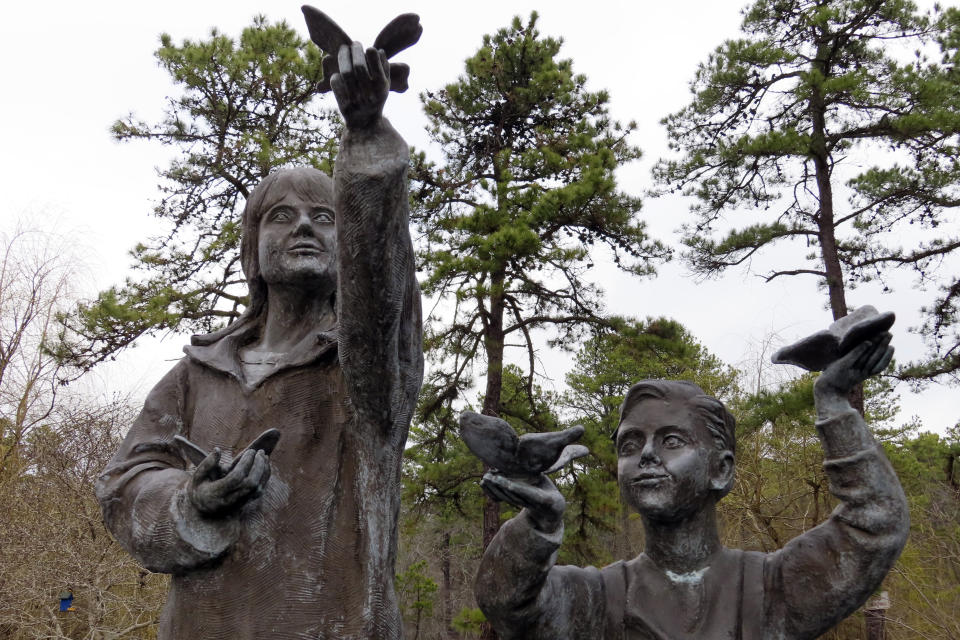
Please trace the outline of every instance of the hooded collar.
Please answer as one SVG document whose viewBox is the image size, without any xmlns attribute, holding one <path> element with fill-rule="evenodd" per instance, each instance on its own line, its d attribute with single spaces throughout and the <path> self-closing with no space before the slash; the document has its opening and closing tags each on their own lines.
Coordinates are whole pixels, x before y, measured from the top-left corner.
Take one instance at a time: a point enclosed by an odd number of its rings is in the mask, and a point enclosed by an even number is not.
<svg viewBox="0 0 960 640">
<path fill-rule="evenodd" d="M 262 384 L 269 377 L 281 371 L 310 364 L 324 357 L 336 357 L 338 341 L 337 328 L 327 331 L 320 331 L 309 334 L 290 351 L 281 355 L 272 371 L 254 380 L 248 381 L 244 373 L 239 353 L 241 348 L 254 340 L 258 333 L 258 326 L 249 326 L 227 335 L 209 345 L 189 345 L 184 347 L 184 351 L 191 360 L 206 367 L 228 374 L 237 380 L 245 393 L 250 393 Z"/>
</svg>

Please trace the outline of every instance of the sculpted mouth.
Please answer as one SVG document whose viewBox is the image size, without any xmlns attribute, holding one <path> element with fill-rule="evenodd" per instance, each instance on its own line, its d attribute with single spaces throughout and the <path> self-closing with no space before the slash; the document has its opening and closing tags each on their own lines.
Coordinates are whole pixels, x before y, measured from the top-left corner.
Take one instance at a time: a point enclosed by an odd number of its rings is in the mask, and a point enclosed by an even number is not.
<svg viewBox="0 0 960 640">
<path fill-rule="evenodd" d="M 653 486 L 669 478 L 668 474 L 660 473 L 646 473 L 635 476 L 631 481 L 631 484 L 642 486 Z"/>
<path fill-rule="evenodd" d="M 290 246 L 288 250 L 295 253 L 322 253 L 323 249 L 318 245 L 311 243 L 304 243 L 300 242 Z"/>
</svg>

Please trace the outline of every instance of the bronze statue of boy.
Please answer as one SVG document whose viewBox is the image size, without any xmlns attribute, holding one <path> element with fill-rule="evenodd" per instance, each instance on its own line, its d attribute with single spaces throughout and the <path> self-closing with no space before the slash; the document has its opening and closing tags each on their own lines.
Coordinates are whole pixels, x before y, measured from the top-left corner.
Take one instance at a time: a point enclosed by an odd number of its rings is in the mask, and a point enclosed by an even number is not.
<svg viewBox="0 0 960 640">
<path fill-rule="evenodd" d="M 891 360 L 890 334 L 885 332 L 862 343 L 828 365 L 815 384 L 816 426 L 824 448 L 831 490 L 841 503 L 826 522 L 788 542 L 781 550 L 768 554 L 727 549 L 720 543 L 715 514 L 717 502 L 733 488 L 735 458 L 734 418 L 720 402 L 689 382 L 647 380 L 634 385 L 625 396 L 615 437 L 618 460 L 618 480 L 624 500 L 642 516 L 647 550 L 633 560 L 617 562 L 602 569 L 555 566 L 556 552 L 562 541 L 565 500 L 545 474 L 531 480 L 490 472 L 482 480 L 489 493 L 524 510 L 504 525 L 483 556 L 476 583 L 476 600 L 502 639 L 535 640 L 676 640 L 690 638 L 716 640 L 813 639 L 857 609 L 879 585 L 905 545 L 909 525 L 906 499 L 891 466 L 847 397 L 853 387 L 884 369 Z"/>
</svg>

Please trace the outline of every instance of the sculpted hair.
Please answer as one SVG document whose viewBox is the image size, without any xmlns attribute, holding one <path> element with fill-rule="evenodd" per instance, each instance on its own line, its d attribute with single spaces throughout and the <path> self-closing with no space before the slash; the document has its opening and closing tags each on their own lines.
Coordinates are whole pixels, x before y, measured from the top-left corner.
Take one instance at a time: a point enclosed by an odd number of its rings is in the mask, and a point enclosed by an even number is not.
<svg viewBox="0 0 960 640">
<path fill-rule="evenodd" d="M 715 398 L 706 394 L 699 386 L 691 382 L 676 380 L 643 380 L 633 385 L 628 391 L 621 406 L 618 427 L 611 436 L 615 441 L 619 430 L 619 425 L 634 407 L 643 400 L 651 399 L 666 400 L 678 400 L 686 402 L 693 406 L 697 414 L 703 419 L 703 423 L 713 436 L 718 448 L 735 454 L 735 419 L 722 402 Z"/>
<path fill-rule="evenodd" d="M 328 201 L 332 204 L 334 189 L 333 180 L 326 174 L 312 167 L 296 167 L 272 172 L 260 182 L 247 199 L 242 217 L 242 232 L 240 250 L 241 267 L 248 284 L 248 304 L 241 316 L 225 328 L 208 334 L 192 336 L 191 342 L 195 345 L 209 345 L 230 334 L 258 323 L 266 307 L 267 295 L 267 286 L 260 273 L 258 245 L 260 219 L 269 210 L 288 193 L 292 192 L 304 199 L 315 201 Z"/>
</svg>

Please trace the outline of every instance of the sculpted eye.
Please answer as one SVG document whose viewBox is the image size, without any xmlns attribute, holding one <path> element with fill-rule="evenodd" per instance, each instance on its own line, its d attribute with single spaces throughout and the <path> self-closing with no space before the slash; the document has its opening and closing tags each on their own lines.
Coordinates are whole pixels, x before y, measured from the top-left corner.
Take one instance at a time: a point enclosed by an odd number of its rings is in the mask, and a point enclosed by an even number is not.
<svg viewBox="0 0 960 640">
<path fill-rule="evenodd" d="M 636 453 L 639 449 L 639 445 L 632 441 L 628 441 L 621 444 L 619 450 L 619 454 L 623 456 L 627 456 Z"/>
<path fill-rule="evenodd" d="M 277 222 L 285 222 L 290 220 L 292 216 L 292 212 L 288 208 L 284 207 L 279 207 L 269 212 L 269 220 Z"/>
<path fill-rule="evenodd" d="M 682 447 L 686 444 L 685 440 L 679 436 L 674 434 L 667 434 L 663 439 L 663 446 L 670 449 Z"/>
<path fill-rule="evenodd" d="M 312 215 L 312 219 L 316 222 L 325 223 L 331 223 L 335 220 L 332 212 L 328 210 L 319 209 L 314 211 Z"/>
</svg>

